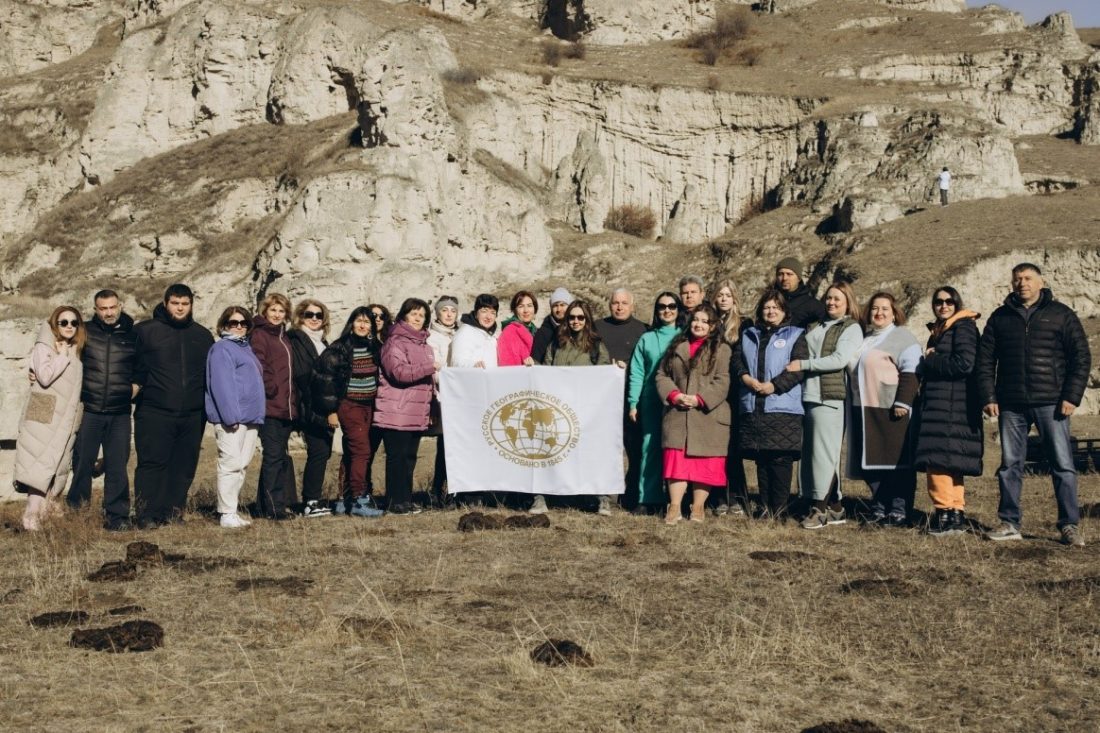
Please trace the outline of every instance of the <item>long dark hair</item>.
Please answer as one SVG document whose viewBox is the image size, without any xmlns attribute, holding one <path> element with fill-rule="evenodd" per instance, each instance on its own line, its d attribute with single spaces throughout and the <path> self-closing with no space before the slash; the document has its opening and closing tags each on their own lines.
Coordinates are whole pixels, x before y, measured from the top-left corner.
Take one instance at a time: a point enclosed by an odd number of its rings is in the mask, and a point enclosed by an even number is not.
<svg viewBox="0 0 1100 733">
<path fill-rule="evenodd" d="M 692 316 L 701 313 L 707 314 L 711 329 L 703 344 L 690 359 L 688 365 L 689 373 L 693 372 L 699 364 L 706 360 L 705 373 L 713 372 L 717 359 L 717 352 L 722 342 L 723 335 L 721 318 L 713 305 L 705 301 L 693 310 Z M 671 362 L 678 346 L 682 343 L 688 342 L 692 338 L 689 324 L 671 342 L 662 359 L 661 368 L 666 374 L 671 374 L 670 368 Z"/>
<path fill-rule="evenodd" d="M 591 306 L 585 300 L 579 299 L 569 304 L 566 310 L 564 318 L 558 327 L 557 339 L 559 348 L 565 347 L 570 341 L 580 350 L 585 353 L 591 353 L 601 341 L 600 337 L 595 330 Z M 575 338 L 569 326 L 569 315 L 574 308 L 580 308 L 585 317 L 585 324 Z"/>
<path fill-rule="evenodd" d="M 364 316 L 369 320 L 371 328 L 368 338 L 377 350 L 377 346 L 381 340 L 378 336 L 378 325 L 375 321 L 372 315 L 372 309 L 379 306 L 374 305 L 356 307 L 351 313 L 348 318 L 339 337 L 340 340 L 345 340 L 351 337 L 353 333 L 354 322 L 359 318 Z"/>
<path fill-rule="evenodd" d="M 391 312 L 383 305 L 376 303 L 372 303 L 365 306 L 370 310 L 378 309 L 382 313 L 383 319 L 383 324 L 379 327 L 371 315 L 372 327 L 372 334 L 375 339 L 380 342 L 384 341 L 390 330 L 394 322 Z"/>
<path fill-rule="evenodd" d="M 677 317 L 675 323 L 676 328 L 682 329 L 686 323 L 687 315 L 679 295 L 670 291 L 662 291 L 655 297 L 649 330 L 656 330 L 664 325 L 660 319 L 658 305 L 662 298 L 670 298 L 677 304 Z"/>
<path fill-rule="evenodd" d="M 936 294 L 942 291 L 947 293 L 954 302 L 956 314 L 964 308 L 962 297 L 957 290 L 952 286 L 944 285 L 934 289 L 932 293 L 932 300 L 934 301 Z M 933 313 L 935 317 L 935 307 L 933 303 Z"/>
</svg>

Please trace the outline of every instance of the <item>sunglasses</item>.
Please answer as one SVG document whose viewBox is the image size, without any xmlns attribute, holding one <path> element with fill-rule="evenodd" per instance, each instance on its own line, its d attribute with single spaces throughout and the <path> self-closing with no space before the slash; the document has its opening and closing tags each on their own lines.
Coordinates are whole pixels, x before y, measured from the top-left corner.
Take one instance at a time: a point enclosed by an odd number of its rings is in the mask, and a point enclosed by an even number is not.
<svg viewBox="0 0 1100 733">
<path fill-rule="evenodd" d="M 302 316 L 303 320 L 322 320 L 324 316 L 323 312 L 317 311 L 303 311 Z"/>
<path fill-rule="evenodd" d="M 952 298 L 943 299 L 937 298 L 933 300 L 933 306 L 936 307 L 947 305 L 954 306 L 956 301 Z"/>
<path fill-rule="evenodd" d="M 384 320 L 385 317 L 384 314 L 377 312 L 372 312 L 370 316 L 376 320 Z"/>
<path fill-rule="evenodd" d="M 678 310 L 678 306 L 674 303 L 657 303 L 657 311 L 673 311 Z"/>
<path fill-rule="evenodd" d="M 582 322 L 586 322 L 586 316 L 582 315 L 568 315 L 567 318 L 568 321 Z"/>
<path fill-rule="evenodd" d="M 249 328 L 249 325 L 248 321 L 239 319 L 231 319 L 226 321 L 226 326 L 230 328 Z"/>
<path fill-rule="evenodd" d="M 75 327 L 79 326 L 81 322 L 77 320 L 59 319 L 57 323 L 59 327 Z"/>
</svg>

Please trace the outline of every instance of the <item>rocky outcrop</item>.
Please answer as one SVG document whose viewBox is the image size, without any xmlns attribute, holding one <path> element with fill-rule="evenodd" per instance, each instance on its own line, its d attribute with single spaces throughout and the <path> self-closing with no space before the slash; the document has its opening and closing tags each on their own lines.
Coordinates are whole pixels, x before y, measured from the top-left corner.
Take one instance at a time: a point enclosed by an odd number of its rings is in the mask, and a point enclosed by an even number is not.
<svg viewBox="0 0 1100 733">
<path fill-rule="evenodd" d="M 929 112 L 908 113 L 897 109 L 869 110 L 853 116 L 816 122 L 815 135 L 804 142 L 796 168 L 783 181 L 778 192 L 778 204 L 808 203 L 813 211 L 826 215 L 823 231 L 853 231 L 899 218 L 912 210 L 923 208 L 936 200 L 936 175 L 944 165 L 952 169 L 952 200 L 1007 196 L 1026 192 L 1010 138 L 970 119 Z"/>
<path fill-rule="evenodd" d="M 1100 53 L 1096 53 L 1090 59 L 1078 82 L 1079 105 L 1075 122 L 1074 131 L 1077 142 L 1088 145 L 1100 145 Z"/>
<path fill-rule="evenodd" d="M 655 212 L 659 235 L 688 184 L 698 192 L 690 230 L 714 238 L 761 203 L 793 165 L 800 145 L 801 123 L 818 101 L 671 87 L 655 88 L 595 81 L 552 78 L 547 84 L 526 75 L 501 73 L 481 83 L 491 96 L 464 114 L 471 146 L 484 148 L 544 186 L 565 159 L 573 160 L 582 132 L 593 138 L 606 164 L 608 206 L 628 204 L 644 206 Z"/>
<path fill-rule="evenodd" d="M 553 207 L 550 212 L 555 217 L 586 233 L 597 234 L 604 231 L 604 222 L 610 207 L 610 200 L 607 176 L 607 165 L 597 143 L 595 136 L 588 132 L 580 132 L 577 137 L 577 143 L 572 155 L 563 158 L 555 171 L 552 182 L 553 192 Z"/>
<path fill-rule="evenodd" d="M 67 0 L 0 0 L 0 77 L 16 75 L 65 61 L 84 52 L 92 46 L 102 28 L 122 18 L 122 2 L 97 2 L 93 0 L 74 2 Z"/>
</svg>

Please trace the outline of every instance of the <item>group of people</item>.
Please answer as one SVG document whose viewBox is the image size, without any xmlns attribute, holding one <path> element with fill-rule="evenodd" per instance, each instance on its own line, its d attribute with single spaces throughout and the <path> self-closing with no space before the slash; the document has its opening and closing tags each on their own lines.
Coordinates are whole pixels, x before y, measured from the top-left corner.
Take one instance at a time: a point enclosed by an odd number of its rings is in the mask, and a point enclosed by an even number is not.
<svg viewBox="0 0 1100 733">
<path fill-rule="evenodd" d="M 413 474 L 422 436 L 438 439 L 429 505 L 449 504 L 438 375 L 442 368 L 573 367 L 615 364 L 627 370 L 622 427 L 627 465 L 624 507 L 637 514 L 660 514 L 667 524 L 703 520 L 707 514 L 740 513 L 782 521 L 793 514 L 807 530 L 846 522 L 841 475 L 864 480 L 872 491 L 867 523 L 892 527 L 912 522 L 917 471 L 925 471 L 934 512 L 928 531 L 939 536 L 967 531 L 963 477 L 982 475 L 983 413 L 999 420 L 1001 447 L 999 526 L 986 534 L 992 540 L 1020 539 L 1020 492 L 1029 426 L 1037 425 L 1052 472 L 1062 542 L 1082 545 L 1068 418 L 1082 399 L 1092 359 L 1079 318 L 1046 289 L 1039 266 L 1024 262 L 1012 270 L 1012 291 L 979 332 L 980 314 L 965 308 L 960 292 L 947 285 L 932 292 L 933 322 L 924 348 L 906 327 L 906 316 L 893 294 L 879 291 L 860 304 L 850 282 L 832 282 L 819 301 L 803 281 L 803 264 L 791 256 L 777 263 L 774 279 L 750 311 L 742 310 L 737 285 L 725 278 L 709 285 L 690 275 L 656 297 L 649 324 L 634 317 L 634 295 L 622 288 L 611 293 L 608 316 L 597 320 L 592 305 L 559 287 L 550 294 L 550 313 L 537 326 L 538 298 L 524 289 L 509 300 L 510 317 L 499 323 L 500 302 L 493 294 L 480 294 L 464 314 L 456 297 L 406 298 L 394 316 L 380 303 L 355 308 L 331 342 L 331 313 L 322 301 L 268 293 L 254 315 L 246 306 L 227 307 L 216 321 L 217 338 L 192 318 L 193 292 L 183 284 L 171 285 L 151 319 L 135 324 L 111 289 L 95 294 L 93 318 L 85 323 L 76 307 L 59 306 L 42 327 L 31 355 L 31 395 L 21 422 L 14 479 L 18 490 L 29 494 L 23 526 L 38 529 L 73 473 L 67 500 L 72 507 L 87 504 L 101 449 L 106 529 L 131 528 L 128 474 L 133 402 L 135 519 L 142 529 L 181 520 L 207 421 L 213 425 L 217 448 L 217 506 L 222 528 L 248 526 L 239 498 L 258 441 L 262 449 L 254 514 L 275 520 L 295 516 L 296 474 L 287 444 L 299 432 L 306 447 L 299 514 L 310 518 L 336 513 L 360 517 L 415 513 Z M 344 436 L 338 500 L 326 503 L 322 487 L 337 426 Z M 385 510 L 374 498 L 371 461 L 381 445 L 385 454 Z M 743 461 L 754 461 L 759 491 L 756 509 L 749 502 Z M 611 514 L 614 495 L 595 496 L 596 512 Z M 544 496 L 532 496 L 526 508 L 535 514 L 549 511 Z M 490 497 L 462 494 L 468 505 Z M 798 465 L 798 497 L 790 495 Z M 840 469 L 846 435 L 848 462 Z"/>
</svg>

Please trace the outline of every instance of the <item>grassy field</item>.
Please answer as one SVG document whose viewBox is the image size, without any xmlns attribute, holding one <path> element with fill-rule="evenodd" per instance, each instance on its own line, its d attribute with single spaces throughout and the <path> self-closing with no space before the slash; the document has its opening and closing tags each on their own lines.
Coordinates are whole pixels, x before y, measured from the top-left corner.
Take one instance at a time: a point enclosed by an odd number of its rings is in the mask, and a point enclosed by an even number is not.
<svg viewBox="0 0 1100 733">
<path fill-rule="evenodd" d="M 792 731 L 849 717 L 870 721 L 886 731 L 1080 731 L 1100 728 L 1095 692 L 1100 671 L 1099 477 L 1081 479 L 1082 528 L 1090 546 L 1072 551 L 1057 544 L 1049 478 L 1026 480 L 1024 542 L 996 544 L 971 536 L 935 539 L 913 530 L 870 531 L 852 523 L 815 532 L 728 517 L 668 528 L 655 519 L 552 510 L 549 529 L 459 534 L 457 511 L 366 520 L 337 518 L 256 523 L 246 531 L 222 531 L 199 510 L 183 524 L 153 532 L 107 535 L 90 513 L 70 515 L 36 536 L 15 531 L 21 505 L 0 506 L 0 550 L 9 561 L 0 573 L 0 718 L 10 730 L 186 731 L 316 730 L 533 731 Z M 83 609 L 86 629 L 141 618 L 164 626 L 164 647 L 148 653 L 113 654 L 69 648 L 73 627 L 37 629 L 27 623 L 37 613 Z M 92 582 L 85 577 L 105 562 L 124 559 L 127 543 L 140 539 L 187 557 L 139 568 L 130 581 Z M 530 661 L 531 649 L 550 638 L 573 640 L 592 655 L 592 667 L 549 668 Z M 989 442 L 986 478 L 969 482 L 970 516 L 989 525 L 996 520 L 995 443 Z M 207 448 L 193 498 L 197 507 L 212 502 L 211 446 Z M 853 505 L 867 495 L 863 484 L 849 484 Z M 427 446 L 420 473 L 431 468 Z M 922 489 L 917 508 L 930 508 Z"/>
</svg>

